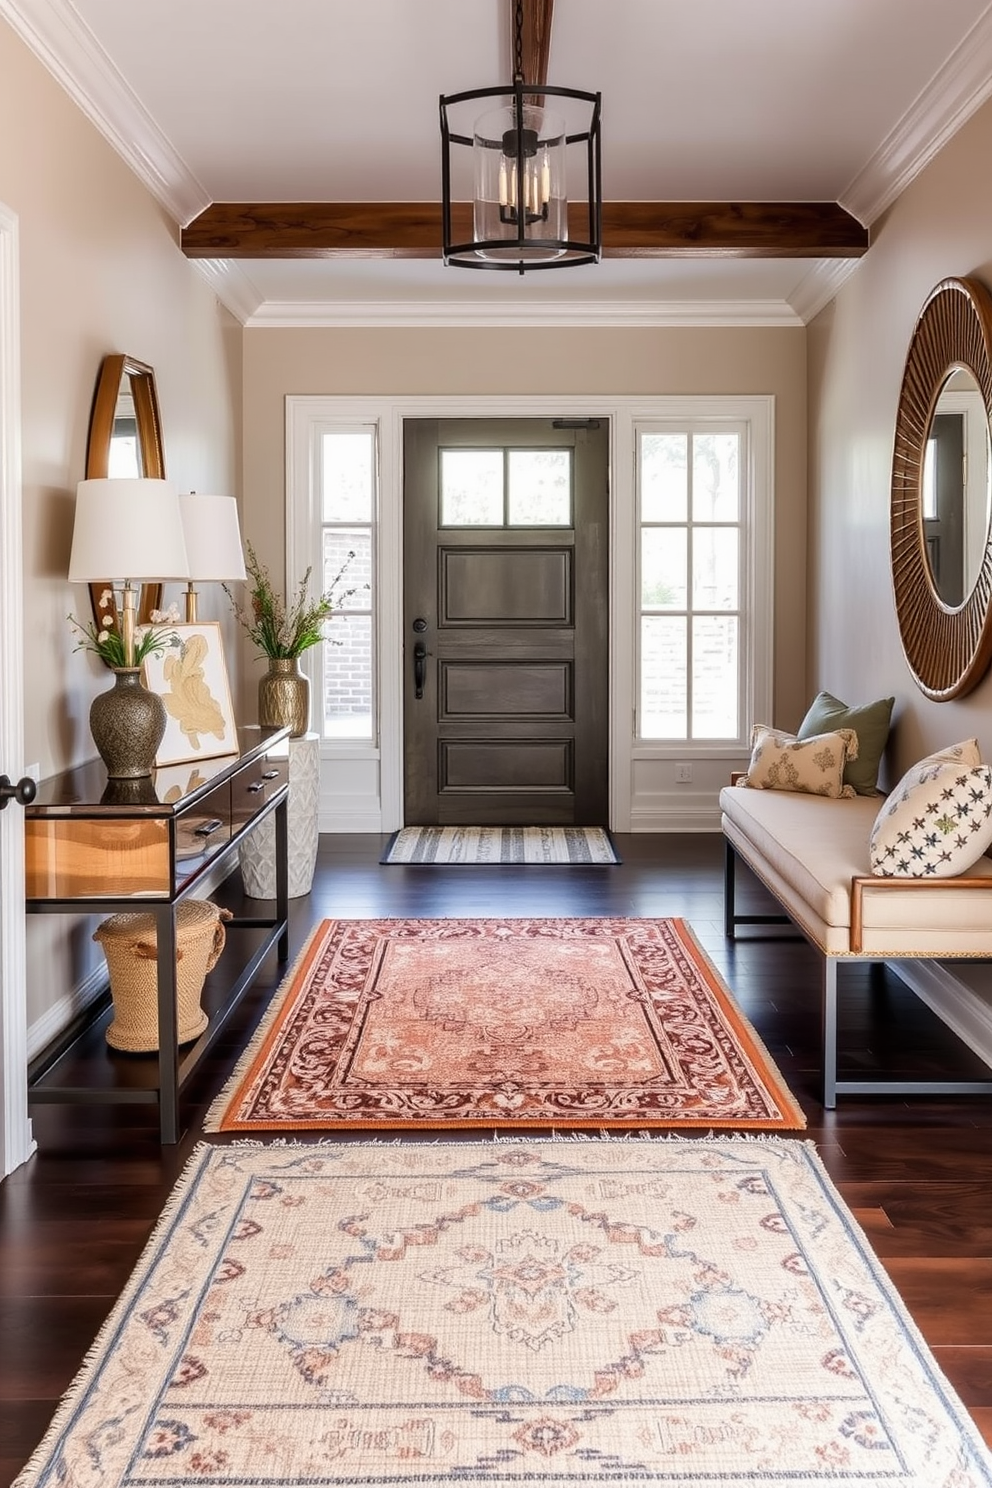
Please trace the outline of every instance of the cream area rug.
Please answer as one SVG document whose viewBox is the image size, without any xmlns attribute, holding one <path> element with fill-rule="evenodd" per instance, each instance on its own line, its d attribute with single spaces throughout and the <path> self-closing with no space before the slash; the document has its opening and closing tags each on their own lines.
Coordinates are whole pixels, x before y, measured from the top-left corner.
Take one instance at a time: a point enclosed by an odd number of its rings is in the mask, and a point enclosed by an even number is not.
<svg viewBox="0 0 992 1488">
<path fill-rule="evenodd" d="M 972 1488 L 992 1484 L 992 1460 L 809 1145 L 793 1138 L 658 1139 L 465 1142 L 426 1144 L 240 1144 L 199 1148 L 112 1315 L 17 1488 L 188 1484 L 397 1488 L 472 1483 L 582 1487 L 647 1483 L 732 1488 L 800 1484 L 805 1488 Z"/>
<path fill-rule="evenodd" d="M 433 865 L 451 864 L 507 866 L 533 864 L 587 866 L 617 864 L 620 860 L 606 829 L 589 827 L 430 827 L 405 827 L 394 834 L 380 860 L 384 864 Z"/>
</svg>

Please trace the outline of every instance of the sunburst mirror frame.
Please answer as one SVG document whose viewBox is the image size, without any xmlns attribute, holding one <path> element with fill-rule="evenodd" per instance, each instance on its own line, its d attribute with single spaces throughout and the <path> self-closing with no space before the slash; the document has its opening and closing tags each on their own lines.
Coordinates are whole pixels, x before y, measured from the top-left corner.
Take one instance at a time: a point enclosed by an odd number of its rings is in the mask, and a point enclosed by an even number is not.
<svg viewBox="0 0 992 1488">
<path fill-rule="evenodd" d="M 927 555 L 923 524 L 923 466 L 935 407 L 944 384 L 955 370 L 967 370 L 978 384 L 988 417 L 992 416 L 992 296 L 982 283 L 971 278 L 946 278 L 934 287 L 920 312 L 909 347 L 897 410 L 891 484 L 891 567 L 900 637 L 906 660 L 922 693 L 939 702 L 961 696 L 977 686 L 992 660 L 992 536 L 989 532 L 975 585 L 962 604 L 953 608 L 942 601 L 936 590 Z"/>
</svg>

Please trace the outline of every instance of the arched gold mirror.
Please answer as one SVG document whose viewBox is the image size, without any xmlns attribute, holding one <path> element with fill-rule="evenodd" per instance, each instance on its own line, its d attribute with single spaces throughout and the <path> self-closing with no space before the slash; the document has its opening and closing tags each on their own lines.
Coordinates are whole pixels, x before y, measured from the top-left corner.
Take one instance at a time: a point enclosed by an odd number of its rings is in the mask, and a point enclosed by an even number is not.
<svg viewBox="0 0 992 1488">
<path fill-rule="evenodd" d="M 86 478 L 131 477 L 165 478 L 164 448 L 154 372 L 151 367 L 125 354 L 111 354 L 104 357 L 98 377 L 90 419 L 86 464 Z M 143 623 L 148 621 L 151 610 L 161 607 L 162 585 L 143 585 L 138 608 L 138 620 Z M 100 595 L 111 586 L 109 582 L 89 585 L 95 619 Z"/>
<path fill-rule="evenodd" d="M 911 339 L 897 411 L 891 490 L 891 561 L 897 616 L 904 653 L 918 685 L 927 696 L 941 701 L 965 694 L 979 682 L 992 659 L 992 541 L 990 537 L 990 491 L 992 487 L 989 422 L 992 405 L 992 297 L 982 284 L 972 279 L 945 279 L 936 286 L 923 306 Z"/>
</svg>

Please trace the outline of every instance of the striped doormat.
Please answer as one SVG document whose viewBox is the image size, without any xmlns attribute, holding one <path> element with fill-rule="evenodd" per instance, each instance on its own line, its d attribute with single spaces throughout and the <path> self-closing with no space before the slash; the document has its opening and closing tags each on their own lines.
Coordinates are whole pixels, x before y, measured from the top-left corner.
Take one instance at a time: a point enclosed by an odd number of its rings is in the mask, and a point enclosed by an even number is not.
<svg viewBox="0 0 992 1488">
<path fill-rule="evenodd" d="M 430 865 L 451 864 L 474 865 L 553 864 L 578 865 L 611 865 L 621 862 L 607 832 L 601 828 L 573 827 L 426 827 L 405 827 L 394 834 L 380 860 L 382 864 Z"/>
</svg>

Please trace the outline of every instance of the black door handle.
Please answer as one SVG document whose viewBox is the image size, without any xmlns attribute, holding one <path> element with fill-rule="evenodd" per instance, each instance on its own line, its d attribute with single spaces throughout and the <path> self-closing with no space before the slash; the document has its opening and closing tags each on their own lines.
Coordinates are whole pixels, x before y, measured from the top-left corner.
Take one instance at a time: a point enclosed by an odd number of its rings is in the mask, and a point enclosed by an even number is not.
<svg viewBox="0 0 992 1488">
<path fill-rule="evenodd" d="M 428 651 L 425 643 L 418 640 L 413 649 L 414 679 L 415 699 L 423 699 L 426 676 Z"/>
<path fill-rule="evenodd" d="M 5 809 L 9 801 L 13 799 L 23 806 L 34 800 L 37 788 L 36 783 L 32 777 L 25 776 L 16 785 L 12 783 L 7 775 L 3 773 L 0 777 L 0 810 Z"/>
</svg>

